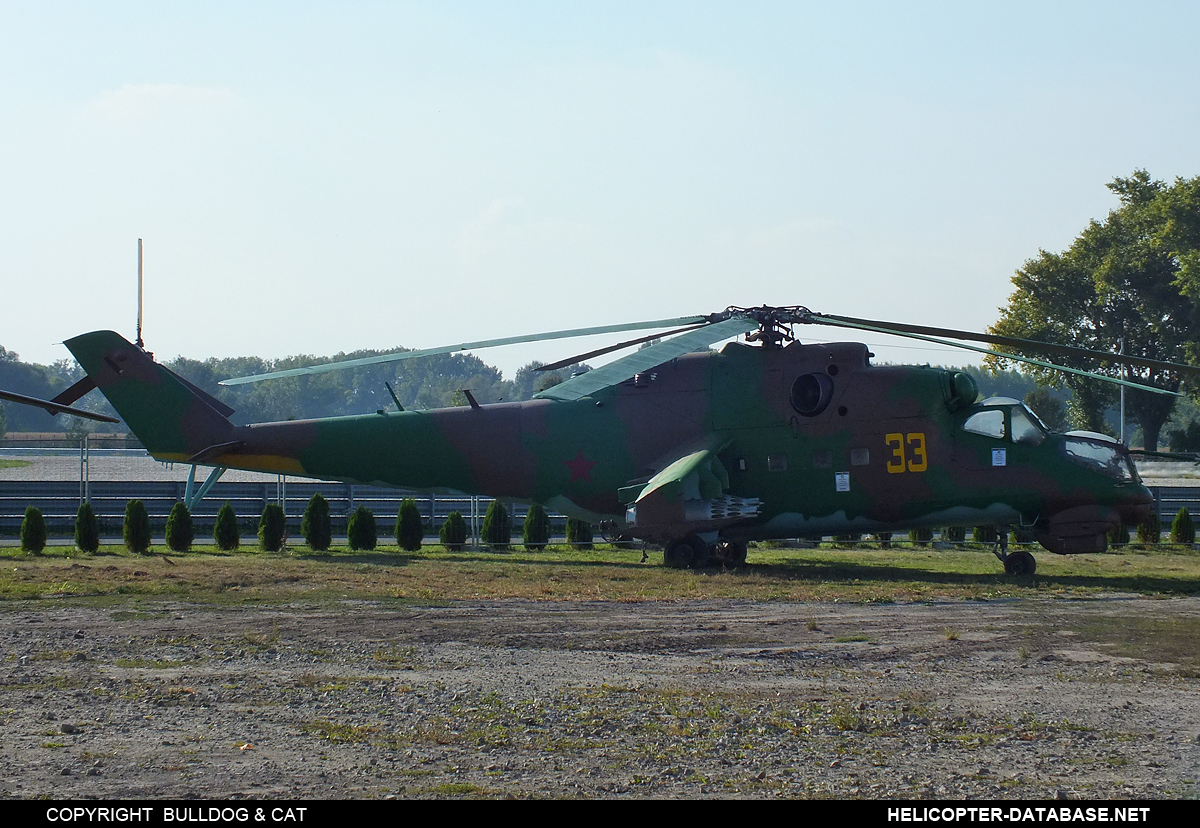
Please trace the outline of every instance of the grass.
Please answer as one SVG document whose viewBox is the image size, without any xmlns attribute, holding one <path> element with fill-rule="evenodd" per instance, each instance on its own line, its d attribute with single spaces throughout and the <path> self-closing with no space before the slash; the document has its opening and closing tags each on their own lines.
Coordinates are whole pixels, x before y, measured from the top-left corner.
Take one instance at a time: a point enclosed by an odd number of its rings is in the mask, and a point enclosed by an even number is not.
<svg viewBox="0 0 1200 828">
<path fill-rule="evenodd" d="M 0 550 L 0 606 L 15 600 L 83 601 L 95 605 L 121 605 L 119 611 L 142 611 L 133 599 L 182 600 L 220 605 L 357 600 L 433 603 L 456 600 L 603 600 L 626 601 L 709 599 L 875 602 L 1038 597 L 1086 598 L 1117 592 L 1159 596 L 1200 594 L 1200 554 L 1189 549 L 1167 546 L 1079 556 L 1040 555 L 1037 576 L 1020 580 L 1007 577 L 989 550 L 967 548 L 936 550 L 925 548 L 751 548 L 749 566 L 736 571 L 689 571 L 664 568 L 657 552 L 647 564 L 640 563 L 641 551 L 602 546 L 586 552 L 554 547 L 535 553 L 518 548 L 505 552 L 448 551 L 433 544 L 411 554 L 386 545 L 371 554 L 338 548 L 319 555 L 302 548 L 283 553 L 223 552 L 207 546 L 164 560 L 161 549 L 136 556 L 117 546 L 105 547 L 95 556 L 64 547 L 49 547 L 37 557 L 8 546 Z"/>
<path fill-rule="evenodd" d="M 0 458 L 0 469 L 19 468 L 24 468 L 33 464 L 29 461 L 16 459 Z"/>
</svg>

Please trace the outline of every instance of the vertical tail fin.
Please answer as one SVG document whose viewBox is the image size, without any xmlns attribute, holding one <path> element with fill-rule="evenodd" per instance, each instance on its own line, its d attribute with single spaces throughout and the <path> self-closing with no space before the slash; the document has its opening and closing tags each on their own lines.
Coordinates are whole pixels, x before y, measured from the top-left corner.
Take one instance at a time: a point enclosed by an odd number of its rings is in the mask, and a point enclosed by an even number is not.
<svg viewBox="0 0 1200 828">
<path fill-rule="evenodd" d="M 151 455 L 160 460 L 186 461 L 207 448 L 230 441 L 234 427 L 227 417 L 233 410 L 154 361 L 147 353 L 113 331 L 97 331 L 78 336 L 64 343 Z"/>
</svg>

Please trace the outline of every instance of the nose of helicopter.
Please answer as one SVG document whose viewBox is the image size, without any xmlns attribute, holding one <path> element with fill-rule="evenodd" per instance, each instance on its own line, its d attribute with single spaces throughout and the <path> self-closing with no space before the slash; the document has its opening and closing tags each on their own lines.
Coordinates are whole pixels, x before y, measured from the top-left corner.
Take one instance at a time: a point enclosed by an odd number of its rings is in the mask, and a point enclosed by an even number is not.
<svg viewBox="0 0 1200 828">
<path fill-rule="evenodd" d="M 1146 486 L 1139 484 L 1130 492 L 1115 506 L 1125 526 L 1136 526 L 1145 523 L 1154 514 L 1155 506 L 1155 499 L 1153 494 Z"/>
</svg>

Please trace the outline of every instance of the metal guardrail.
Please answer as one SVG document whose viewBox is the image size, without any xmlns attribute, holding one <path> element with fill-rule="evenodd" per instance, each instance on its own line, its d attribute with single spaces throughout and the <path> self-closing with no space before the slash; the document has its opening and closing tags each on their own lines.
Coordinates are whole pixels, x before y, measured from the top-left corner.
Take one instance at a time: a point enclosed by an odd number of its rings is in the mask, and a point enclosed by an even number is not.
<svg viewBox="0 0 1200 828">
<path fill-rule="evenodd" d="M 427 526 L 439 527 L 451 511 L 458 511 L 477 531 L 492 498 L 417 492 L 349 483 L 305 481 L 279 478 L 275 480 L 254 482 L 217 482 L 204 499 L 196 503 L 191 513 L 199 530 L 211 527 L 221 506 L 228 501 L 241 520 L 256 525 L 265 506 L 273 502 L 284 506 L 289 528 L 298 531 L 302 513 L 313 494 L 319 492 L 329 501 L 335 532 L 342 530 L 350 514 L 360 505 L 372 510 L 383 532 L 396 517 L 402 499 L 414 498 Z M 17 535 L 28 505 L 40 509 L 50 531 L 59 534 L 72 530 L 81 499 L 78 481 L 0 481 L 0 535 Z M 119 533 L 128 500 L 142 499 L 154 527 L 164 526 L 173 504 L 184 499 L 185 481 L 90 481 L 90 500 L 103 533 Z M 529 507 L 514 503 L 508 507 L 512 524 L 517 527 L 525 518 Z M 565 523 L 566 516 L 550 512 L 552 525 Z"/>
</svg>

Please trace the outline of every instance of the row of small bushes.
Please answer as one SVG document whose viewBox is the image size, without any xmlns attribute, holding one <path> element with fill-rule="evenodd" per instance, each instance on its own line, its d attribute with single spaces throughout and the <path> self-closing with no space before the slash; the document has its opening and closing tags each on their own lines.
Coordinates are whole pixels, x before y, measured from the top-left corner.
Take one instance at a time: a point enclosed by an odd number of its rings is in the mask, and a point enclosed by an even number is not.
<svg viewBox="0 0 1200 828">
<path fill-rule="evenodd" d="M 301 532 L 307 545 L 315 551 L 328 551 L 332 541 L 332 523 L 328 501 L 317 492 L 309 501 L 301 522 Z M 150 548 L 151 528 L 149 516 L 141 499 L 127 502 L 123 525 L 123 543 L 131 552 L 144 553 Z M 394 529 L 397 544 L 406 551 L 419 550 L 427 531 L 415 501 L 406 498 L 401 504 Z M 186 552 L 195 541 L 195 529 L 191 513 L 181 501 L 173 506 L 165 527 L 166 544 L 172 551 Z M 481 531 L 482 542 L 496 549 L 506 549 L 512 542 L 512 529 L 508 509 L 495 500 L 487 510 Z M 347 526 L 348 545 L 351 550 L 374 550 L 378 540 L 375 516 L 369 509 L 360 505 L 350 516 Z M 263 510 L 257 532 L 259 548 L 277 552 L 285 542 L 286 522 L 282 507 L 270 503 Z M 229 551 L 238 549 L 241 543 L 238 518 L 227 501 L 218 511 L 213 530 L 213 540 L 218 549 Z M 543 507 L 534 503 L 530 508 L 523 526 L 523 543 L 526 548 L 541 549 L 548 544 L 551 528 L 549 516 Z M 77 512 L 74 537 L 76 547 L 85 552 L 96 552 L 99 547 L 99 525 L 90 503 L 84 501 Z M 39 553 L 45 548 L 47 536 L 46 524 L 39 509 L 29 506 L 21 526 L 21 549 Z M 462 550 L 467 540 L 469 527 L 460 512 L 452 511 L 439 529 L 439 541 L 451 550 Z M 595 535 L 591 524 L 571 518 L 567 522 L 567 542 L 577 547 L 590 548 Z"/>
<path fill-rule="evenodd" d="M 1142 544 L 1156 544 L 1161 542 L 1161 523 L 1156 515 L 1137 527 L 1119 526 L 1109 534 L 1110 545 L 1123 545 L 1129 542 L 1131 529 L 1136 529 L 1138 542 Z M 1172 522 L 1170 529 L 1170 542 L 1177 544 L 1194 544 L 1196 537 L 1196 528 L 1188 509 L 1181 508 Z M 997 542 L 999 535 L 996 525 L 972 527 L 972 539 L 976 542 L 992 544 Z M 927 545 L 932 541 L 934 532 L 933 528 L 922 528 L 909 530 L 908 540 L 915 545 Z M 944 542 L 961 543 L 966 539 L 966 528 L 960 526 L 941 529 L 941 537 Z M 1025 530 L 1013 530 L 1010 534 L 1010 543 L 1031 543 L 1036 541 L 1035 533 Z M 894 533 L 883 532 L 870 535 L 871 539 L 886 547 L 894 540 Z M 836 542 L 856 542 L 862 539 L 862 534 L 834 536 Z"/>
</svg>

